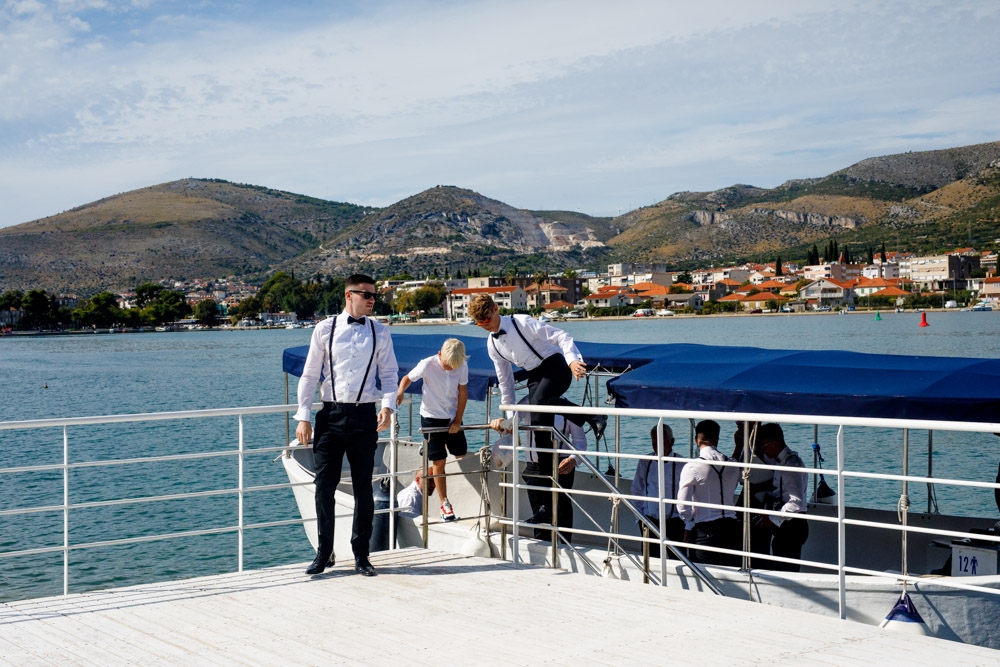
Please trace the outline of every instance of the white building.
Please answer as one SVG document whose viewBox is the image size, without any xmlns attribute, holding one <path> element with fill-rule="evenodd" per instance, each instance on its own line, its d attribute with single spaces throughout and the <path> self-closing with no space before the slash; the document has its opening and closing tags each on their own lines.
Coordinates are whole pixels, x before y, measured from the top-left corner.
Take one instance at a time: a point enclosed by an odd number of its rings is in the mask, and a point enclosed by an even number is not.
<svg viewBox="0 0 1000 667">
<path fill-rule="evenodd" d="M 862 269 L 862 276 L 871 279 L 881 278 L 890 279 L 895 279 L 900 277 L 900 268 L 898 264 L 889 262 L 885 263 L 876 262 L 875 264 L 867 265 Z"/>
<path fill-rule="evenodd" d="M 468 306 L 474 296 L 482 293 L 489 294 L 498 307 L 516 311 L 527 311 L 527 295 L 521 287 L 499 286 L 485 287 L 460 288 L 451 291 L 446 298 L 446 316 L 451 319 L 457 319 L 468 316 Z"/>
<path fill-rule="evenodd" d="M 971 277 L 971 273 L 979 269 L 980 257 L 974 256 L 949 254 L 945 255 L 912 258 L 909 263 L 910 269 L 910 279 L 922 289 L 938 290 L 943 289 L 964 289 L 966 285 L 966 280 Z"/>
</svg>

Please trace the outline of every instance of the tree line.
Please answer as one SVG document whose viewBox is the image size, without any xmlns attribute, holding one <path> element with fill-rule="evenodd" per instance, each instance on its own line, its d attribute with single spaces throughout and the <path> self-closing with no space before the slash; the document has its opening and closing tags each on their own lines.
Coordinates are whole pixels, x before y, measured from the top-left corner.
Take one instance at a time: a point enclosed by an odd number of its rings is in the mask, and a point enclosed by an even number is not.
<svg viewBox="0 0 1000 667">
<path fill-rule="evenodd" d="M 40 329 L 58 329 L 96 327 L 126 327 L 155 326 L 175 321 L 191 314 L 193 309 L 187 304 L 183 293 L 165 289 L 160 285 L 146 283 L 136 288 L 136 307 L 120 308 L 117 295 L 106 290 L 79 302 L 76 308 L 61 306 L 56 295 L 41 289 L 30 290 L 26 293 L 19 290 L 10 290 L 0 295 L 0 310 L 22 310 L 22 316 L 16 327 L 23 330 Z M 210 308 L 214 313 L 216 305 L 213 301 Z M 205 311 L 210 309 L 203 306 L 199 310 Z"/>
</svg>

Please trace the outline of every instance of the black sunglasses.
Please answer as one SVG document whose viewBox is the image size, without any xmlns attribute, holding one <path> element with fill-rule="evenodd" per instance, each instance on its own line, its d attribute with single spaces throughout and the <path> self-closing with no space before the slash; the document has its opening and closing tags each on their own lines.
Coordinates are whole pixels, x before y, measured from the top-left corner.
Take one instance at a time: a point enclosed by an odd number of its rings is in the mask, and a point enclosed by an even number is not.
<svg viewBox="0 0 1000 667">
<path fill-rule="evenodd" d="M 372 292 L 369 292 L 361 290 L 347 290 L 351 293 L 360 295 L 367 300 L 374 300 L 376 297 L 376 293 Z"/>
</svg>

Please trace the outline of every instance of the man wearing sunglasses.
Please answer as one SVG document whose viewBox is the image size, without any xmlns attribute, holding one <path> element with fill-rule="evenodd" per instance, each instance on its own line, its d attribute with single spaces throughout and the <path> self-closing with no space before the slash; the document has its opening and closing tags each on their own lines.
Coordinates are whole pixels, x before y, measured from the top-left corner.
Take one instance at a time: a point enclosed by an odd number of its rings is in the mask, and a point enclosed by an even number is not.
<svg viewBox="0 0 1000 667">
<path fill-rule="evenodd" d="M 305 573 L 318 574 L 334 564 L 333 540 L 334 532 L 335 492 L 341 479 L 343 458 L 346 454 L 349 463 L 355 504 L 351 544 L 357 573 L 374 577 L 376 573 L 369 560 L 369 543 L 372 533 L 374 506 L 371 480 L 379 431 L 388 427 L 396 404 L 398 368 L 388 327 L 370 317 L 376 295 L 373 278 L 356 273 L 346 280 L 344 313 L 328 318 L 315 327 L 299 384 L 296 437 L 303 446 L 312 441 L 316 473 L 315 477 L 318 542 L 316 557 Z M 324 407 L 317 413 L 315 435 L 309 422 L 318 383 Z M 376 375 L 381 383 L 381 393 L 376 387 Z"/>
</svg>

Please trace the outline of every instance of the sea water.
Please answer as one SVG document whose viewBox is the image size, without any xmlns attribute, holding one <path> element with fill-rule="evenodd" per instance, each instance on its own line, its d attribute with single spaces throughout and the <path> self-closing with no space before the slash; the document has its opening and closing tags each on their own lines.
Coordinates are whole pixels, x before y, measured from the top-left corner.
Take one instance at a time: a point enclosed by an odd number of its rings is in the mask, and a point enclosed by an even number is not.
<svg viewBox="0 0 1000 667">
<path fill-rule="evenodd" d="M 0 421 L 284 404 L 286 388 L 280 360 L 284 348 L 309 344 L 310 329 L 6 337 L 0 340 Z M 840 349 L 866 352 L 953 356 L 996 357 L 1000 352 L 1000 319 L 993 313 L 930 313 L 930 327 L 919 327 L 919 314 L 886 313 L 877 322 L 872 314 L 669 318 L 565 322 L 558 324 L 578 340 L 597 342 L 665 343 L 677 342 L 793 349 Z M 213 528 L 222 531 L 237 525 L 238 464 L 235 456 L 69 470 L 70 503 L 95 505 L 69 512 L 71 545 Z M 237 535 L 229 531 L 217 534 L 71 551 L 69 574 L 72 592 L 234 570 L 237 557 Z M 103 461 L 170 454 L 233 451 L 238 445 L 238 418 L 220 418 L 71 427 L 67 430 L 70 462 Z M 58 470 L 0 475 L 0 510 L 47 506 L 50 511 L 0 517 L 0 553 L 63 545 L 63 471 Z M 934 476 L 992 481 L 1000 453 L 1000 439 L 936 431 L 933 443 Z M 62 592 L 62 553 L 0 558 L 0 601 L 50 595 Z M 0 468 L 63 463 L 63 429 L 50 428 L 0 432 Z M 245 531 L 245 568 L 308 560 L 312 555 L 300 525 Z M 901 432 L 852 429 L 847 431 L 847 468 L 900 474 Z M 291 492 L 283 489 L 245 495 L 246 524 L 299 518 Z M 936 497 L 942 513 L 993 516 L 995 509 L 991 491 L 938 487 Z M 286 438 L 285 414 L 244 417 L 244 438 L 247 449 L 281 446 Z M 847 486 L 848 504 L 891 510 L 899 496 L 898 482 L 851 481 Z M 246 456 L 245 486 L 285 483 L 284 467 L 269 453 Z M 656 420 L 624 420 L 620 440 L 622 452 L 640 454 L 650 452 L 649 431 Z M 477 326 L 393 326 L 393 337 L 424 333 L 485 336 Z M 910 433 L 910 472 L 921 475 L 927 470 L 927 431 Z M 813 437 L 812 427 L 787 426 L 786 441 L 811 465 Z M 117 506 L 111 501 L 199 491 L 225 491 L 215 496 Z M 686 457 L 691 451 L 689 422 L 668 419 L 677 438 L 676 450 Z M 834 467 L 836 430 L 821 426 L 816 440 Z M 600 469 L 616 466 L 620 475 L 630 479 L 635 463 L 601 457 Z M 927 509 L 926 485 L 909 485 L 914 511 Z M 465 423 L 485 421 L 485 403 L 470 401 Z M 403 434 L 419 428 L 418 407 L 413 405 L 414 425 L 409 425 L 410 407 L 399 410 Z M 720 450 L 730 446 L 734 425 L 724 422 Z M 576 383 L 568 396 L 581 403 L 584 383 Z M 288 389 L 294 403 L 295 378 Z"/>
</svg>

